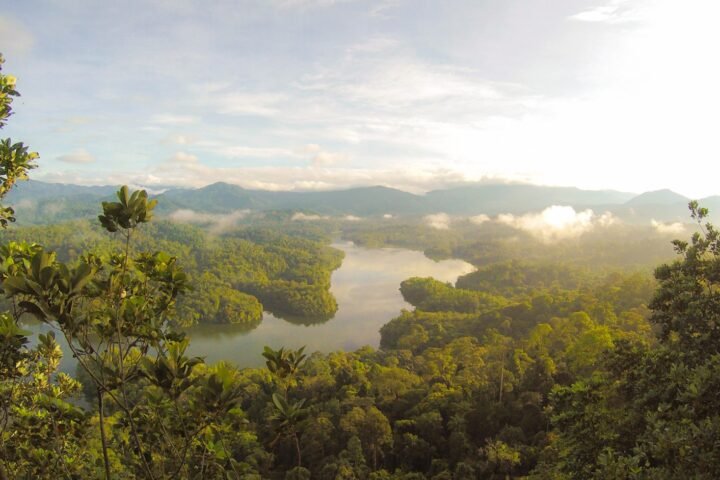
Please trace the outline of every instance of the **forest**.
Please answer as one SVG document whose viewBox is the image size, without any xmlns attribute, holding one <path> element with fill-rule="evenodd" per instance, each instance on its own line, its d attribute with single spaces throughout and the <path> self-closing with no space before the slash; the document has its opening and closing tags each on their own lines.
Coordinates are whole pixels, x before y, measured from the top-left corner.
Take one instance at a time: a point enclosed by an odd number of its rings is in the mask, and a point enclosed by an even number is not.
<svg viewBox="0 0 720 480">
<path fill-rule="evenodd" d="M 212 236 L 200 228 L 153 218 L 157 200 L 124 186 L 98 209 L 99 219 L 13 229 L 14 209 L 1 208 L 0 286 L 6 299 L 0 321 L 0 479 L 405 479 L 714 479 L 720 476 L 720 234 L 708 220 L 708 210 L 692 201 L 689 208 L 695 231 L 689 239 L 673 241 L 632 228 L 578 242 L 554 243 L 497 239 L 502 229 L 488 229 L 485 238 L 412 225 L 393 230 L 364 223 L 346 227 L 343 236 L 371 246 L 398 245 L 424 250 L 428 256 L 464 258 L 478 268 L 451 285 L 431 278 L 411 277 L 397 287 L 410 306 L 382 328 L 379 348 L 321 353 L 270 345 L 264 348 L 264 368 L 243 368 L 224 362 L 213 364 L 187 354 L 189 341 L 182 328 L 202 321 L 257 325 L 264 310 L 300 317 L 331 317 L 338 307 L 329 290 L 331 272 L 341 265 L 342 254 L 329 246 L 333 232 L 322 228 L 282 229 L 282 218 Z M 0 197 L 27 175 L 39 158 L 23 142 L 0 142 Z M 0 126 L 4 126 L 17 93 L 13 76 L 0 75 Z M 22 320 L 30 316 L 54 327 L 32 343 Z M 79 366 L 77 378 L 57 370 L 62 355 L 73 355 Z M 57 336 L 64 336 L 70 351 L 58 347 Z M 676 256 L 665 262 L 667 246 Z"/>
<path fill-rule="evenodd" d="M 174 223 L 166 220 L 150 224 L 137 234 L 132 247 L 139 251 L 162 251 L 176 257 L 194 286 L 178 301 L 177 314 L 172 320 L 177 326 L 188 327 L 198 323 L 230 323 L 243 325 L 250 329 L 260 323 L 263 310 L 269 311 L 278 316 L 292 316 L 300 321 L 315 321 L 332 318 L 338 306 L 329 291 L 331 273 L 342 263 L 342 252 L 328 246 L 326 241 L 285 234 L 276 229 L 253 228 L 218 237 L 210 234 L 196 226 Z M 24 227 L 0 232 L 0 243 L 38 244 L 54 252 L 62 262 L 76 262 L 81 255 L 91 253 L 98 256 L 110 255 L 118 245 L 118 239 L 104 234 L 99 226 L 88 221 L 78 220 L 44 226 Z"/>
</svg>

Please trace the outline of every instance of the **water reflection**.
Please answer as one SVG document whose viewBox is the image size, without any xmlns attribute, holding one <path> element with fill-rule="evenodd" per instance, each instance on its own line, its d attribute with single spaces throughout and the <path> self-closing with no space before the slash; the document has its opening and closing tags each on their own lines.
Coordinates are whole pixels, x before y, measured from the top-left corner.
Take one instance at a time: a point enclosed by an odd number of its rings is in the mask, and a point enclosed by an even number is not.
<svg viewBox="0 0 720 480">
<path fill-rule="evenodd" d="M 295 325 L 299 325 L 310 326 L 323 324 L 329 321 L 334 318 L 336 314 L 325 316 L 310 317 L 298 316 L 287 314 L 280 314 L 276 312 L 269 312 L 270 315 L 283 320 L 287 322 Z"/>
</svg>

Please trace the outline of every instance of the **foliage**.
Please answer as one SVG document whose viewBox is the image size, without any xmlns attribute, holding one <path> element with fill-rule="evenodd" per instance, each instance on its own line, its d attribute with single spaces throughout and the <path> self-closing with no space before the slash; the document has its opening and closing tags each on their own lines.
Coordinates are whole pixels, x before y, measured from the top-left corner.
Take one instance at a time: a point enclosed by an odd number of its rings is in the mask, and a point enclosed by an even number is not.
<svg viewBox="0 0 720 480">
<path fill-rule="evenodd" d="M 343 253 L 320 242 L 257 229 L 237 232 L 227 236 L 213 237 L 197 227 L 161 221 L 154 223 L 145 223 L 142 230 L 133 233 L 133 242 L 138 250 L 166 252 L 176 257 L 185 269 L 193 288 L 178 299 L 176 323 L 182 326 L 190 326 L 199 323 L 235 323 L 251 329 L 260 325 L 263 310 L 304 323 L 316 323 L 330 319 L 337 309 L 337 304 L 330 291 L 330 275 L 341 263 Z M 4 241 L 26 241 L 37 242 L 54 251 L 61 261 L 71 264 L 77 263 L 84 252 L 99 256 L 110 255 L 117 246 L 117 241 L 107 237 L 101 229 L 83 221 L 40 227 L 24 227 L 0 234 Z"/>
<path fill-rule="evenodd" d="M 27 179 L 27 171 L 35 167 L 34 161 L 38 158 L 38 154 L 34 152 L 29 152 L 28 147 L 21 142 L 13 142 L 10 138 L 0 139 L 0 198 L 6 196 L 17 180 Z M 2 66 L 4 62 L 4 57 L 0 53 L 0 130 L 6 125 L 8 117 L 12 115 L 12 107 L 13 97 L 19 96 L 16 87 L 16 80 L 13 76 L 2 73 Z M 8 223 L 15 221 L 14 210 L 10 207 L 0 206 L 0 227 L 6 227 Z"/>
<path fill-rule="evenodd" d="M 86 254 L 70 265 L 59 261 L 56 254 L 35 245 L 11 243 L 2 249 L 2 289 L 13 305 L 13 318 L 3 317 L 2 334 L 8 340 L 3 344 L 2 403 L 7 434 L 3 443 L 6 470 L 16 477 L 51 476 L 164 478 L 169 477 L 224 478 L 227 470 L 249 473 L 257 471 L 256 438 L 244 428 L 242 412 L 237 409 L 240 396 L 235 370 L 223 364 L 204 369 L 202 360 L 184 355 L 189 342 L 171 328 L 176 298 L 187 289 L 187 278 L 174 257 L 164 253 L 132 253 L 132 237 L 137 228 L 150 219 L 154 205 L 143 191 L 132 193 L 125 186 L 118 191 L 118 202 L 104 202 L 101 222 L 107 230 L 122 235 L 122 248 L 102 255 Z M 96 393 L 97 411 L 83 411 L 64 400 L 79 390 L 79 384 L 64 374 L 55 374 L 61 354 L 52 336 L 41 336 L 36 350 L 25 349 L 26 333 L 17 328 L 17 321 L 26 313 L 60 331 Z"/>
<path fill-rule="evenodd" d="M 653 349 L 621 341 L 599 366 L 596 375 L 587 380 L 556 389 L 553 394 L 554 423 L 558 438 L 547 451 L 548 470 L 571 477 L 596 478 L 717 478 L 720 473 L 720 461 L 715 440 L 720 432 L 719 399 L 720 358 L 717 335 L 720 252 L 717 230 L 705 221 L 708 212 L 691 201 L 689 208 L 700 229 L 688 242 L 678 240 L 673 243 L 681 258 L 655 270 L 659 286 L 650 306 L 653 310 L 650 320 L 659 327 L 659 346 Z"/>
</svg>

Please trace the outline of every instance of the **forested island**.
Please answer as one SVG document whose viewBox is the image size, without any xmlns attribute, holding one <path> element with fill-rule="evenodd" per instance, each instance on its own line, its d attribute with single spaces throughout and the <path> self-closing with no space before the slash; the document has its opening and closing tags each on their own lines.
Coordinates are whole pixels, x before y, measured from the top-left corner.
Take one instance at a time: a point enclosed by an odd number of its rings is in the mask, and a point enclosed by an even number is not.
<svg viewBox="0 0 720 480">
<path fill-rule="evenodd" d="M 693 231 L 688 240 L 668 241 L 675 234 L 634 226 L 550 241 L 500 225 L 466 222 L 455 229 L 430 227 L 421 221 L 380 225 L 354 219 L 311 225 L 289 221 L 297 212 L 276 211 L 253 223 L 211 233 L 199 227 L 154 217 L 157 202 L 144 191 L 123 187 L 95 209 L 99 219 L 13 228 L 14 209 L 1 208 L 0 284 L 5 298 L 0 324 L 0 479 L 166 479 L 436 479 L 712 479 L 720 477 L 720 327 L 720 237 L 702 206 L 689 202 Z M 342 263 L 342 253 L 329 246 L 335 234 L 372 247 L 391 245 L 419 249 L 434 258 L 462 258 L 478 268 L 452 284 L 414 276 L 397 285 L 410 307 L 382 327 L 380 346 L 325 353 L 267 345 L 263 354 L 264 368 L 244 368 L 225 362 L 210 364 L 187 353 L 189 341 L 182 329 L 202 321 L 257 325 L 264 309 L 280 315 L 328 319 L 338 307 L 330 292 L 330 275 Z M 24 144 L 0 142 L 1 196 L 26 175 L 38 158 Z M 0 126 L 4 126 L 15 91 L 14 78 L 0 74 Z M 33 340 L 22 321 L 30 317 L 53 327 Z M 63 354 L 78 359 L 78 376 L 57 371 Z M 65 338 L 69 351 L 58 348 L 59 336 Z"/>
</svg>

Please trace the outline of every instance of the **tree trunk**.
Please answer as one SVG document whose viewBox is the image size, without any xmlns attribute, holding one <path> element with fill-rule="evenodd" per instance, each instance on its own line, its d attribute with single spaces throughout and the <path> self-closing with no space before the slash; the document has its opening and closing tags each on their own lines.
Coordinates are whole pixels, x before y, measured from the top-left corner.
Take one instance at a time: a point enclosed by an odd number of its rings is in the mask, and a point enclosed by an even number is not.
<svg viewBox="0 0 720 480">
<path fill-rule="evenodd" d="M 301 451 L 299 441 L 297 434 L 295 432 L 294 437 L 295 444 L 297 456 L 297 466 L 301 468 Z"/>
<path fill-rule="evenodd" d="M 503 390 L 504 386 L 504 361 L 502 366 L 501 364 L 500 383 L 499 392 L 498 403 L 502 403 Z"/>
<path fill-rule="evenodd" d="M 105 471 L 105 476 L 106 480 L 110 480 L 110 465 L 107 447 L 107 443 L 105 431 L 105 427 L 104 422 L 105 422 L 103 401 L 102 389 L 98 388 L 97 393 L 99 416 L 100 433 L 101 439 L 104 463 Z"/>
</svg>

